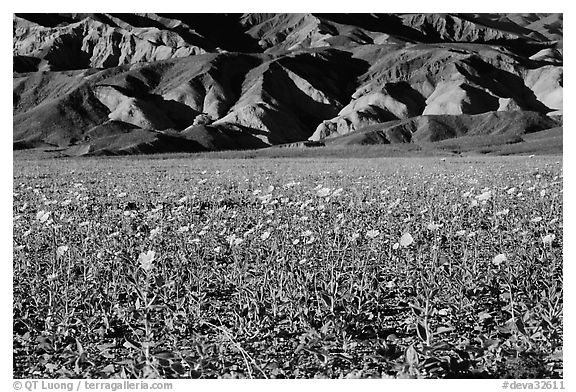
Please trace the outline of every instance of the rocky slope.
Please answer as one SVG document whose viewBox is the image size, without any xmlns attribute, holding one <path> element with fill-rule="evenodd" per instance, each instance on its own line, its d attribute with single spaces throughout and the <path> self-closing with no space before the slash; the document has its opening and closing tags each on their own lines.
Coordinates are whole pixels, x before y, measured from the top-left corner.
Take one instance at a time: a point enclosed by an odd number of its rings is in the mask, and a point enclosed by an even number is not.
<svg viewBox="0 0 576 392">
<path fill-rule="evenodd" d="M 562 125 L 563 71 L 562 14 L 228 14 L 15 14 L 13 20 L 13 148 L 56 146 L 73 155 L 116 154 L 256 148 L 308 140 L 344 144 L 391 143 L 423 143 L 471 135 L 508 134 L 512 137 Z"/>
</svg>

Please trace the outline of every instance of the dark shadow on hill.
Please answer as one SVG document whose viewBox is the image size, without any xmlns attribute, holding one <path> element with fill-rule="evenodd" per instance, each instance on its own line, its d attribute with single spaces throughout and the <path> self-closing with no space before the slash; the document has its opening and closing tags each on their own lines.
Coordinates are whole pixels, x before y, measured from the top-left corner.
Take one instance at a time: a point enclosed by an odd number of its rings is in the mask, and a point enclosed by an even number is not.
<svg viewBox="0 0 576 392">
<path fill-rule="evenodd" d="M 241 14 L 219 14 L 215 13 L 207 14 L 175 14 L 167 13 L 158 15 L 182 21 L 211 42 L 215 46 L 228 51 L 233 52 L 255 53 L 262 52 L 262 48 L 258 44 L 257 40 L 246 33 L 240 23 Z"/>
<path fill-rule="evenodd" d="M 536 111 L 546 113 L 552 111 L 536 98 L 533 91 L 528 88 L 520 77 L 510 72 L 497 68 L 481 59 L 479 56 L 474 55 L 466 59 L 460 61 L 456 66 L 459 72 L 469 80 L 494 92 L 497 96 L 507 98 L 520 98 L 518 103 L 523 110 Z"/>
<path fill-rule="evenodd" d="M 399 16 L 390 14 L 333 14 L 315 14 L 318 16 L 337 23 L 353 25 L 363 28 L 370 31 L 385 33 L 409 42 L 425 42 L 430 43 L 443 41 L 435 40 L 404 24 Z"/>
</svg>

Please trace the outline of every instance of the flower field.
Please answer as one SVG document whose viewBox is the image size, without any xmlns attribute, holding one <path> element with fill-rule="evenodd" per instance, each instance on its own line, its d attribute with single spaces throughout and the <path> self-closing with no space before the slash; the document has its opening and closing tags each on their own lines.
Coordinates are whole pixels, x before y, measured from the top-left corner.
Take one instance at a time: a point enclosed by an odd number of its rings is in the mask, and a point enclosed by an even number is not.
<svg viewBox="0 0 576 392">
<path fill-rule="evenodd" d="M 131 158 L 15 160 L 13 196 L 13 281 L 14 377 L 75 378 L 245 378 L 426 378 L 471 377 L 557 378 L 563 376 L 563 232 L 562 157 L 471 157 L 467 158 L 357 159 L 251 159 Z"/>
</svg>

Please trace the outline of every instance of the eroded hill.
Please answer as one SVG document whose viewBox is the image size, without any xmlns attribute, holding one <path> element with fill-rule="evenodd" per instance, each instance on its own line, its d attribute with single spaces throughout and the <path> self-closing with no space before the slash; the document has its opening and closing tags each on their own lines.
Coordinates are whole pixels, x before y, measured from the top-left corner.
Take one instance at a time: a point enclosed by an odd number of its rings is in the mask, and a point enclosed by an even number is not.
<svg viewBox="0 0 576 392">
<path fill-rule="evenodd" d="M 256 148 L 312 140 L 328 144 L 423 143 L 474 135 L 507 135 L 509 140 L 562 125 L 563 75 L 562 14 L 388 14 L 384 15 L 342 14 L 207 14 L 15 14 L 13 22 L 13 133 L 14 149 L 55 146 L 75 155 L 96 154 L 121 154 Z"/>
</svg>

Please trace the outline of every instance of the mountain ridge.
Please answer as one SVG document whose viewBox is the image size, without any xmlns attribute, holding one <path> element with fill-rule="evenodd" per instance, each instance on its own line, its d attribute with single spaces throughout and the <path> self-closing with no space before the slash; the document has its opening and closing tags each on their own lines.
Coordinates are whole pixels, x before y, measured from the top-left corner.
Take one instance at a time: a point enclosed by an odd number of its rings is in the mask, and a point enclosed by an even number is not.
<svg viewBox="0 0 576 392">
<path fill-rule="evenodd" d="M 257 148 L 303 142 L 345 140 L 364 144 L 366 128 L 386 129 L 391 122 L 398 121 L 422 125 L 429 116 L 462 116 L 461 121 L 448 121 L 446 135 L 461 135 L 459 128 L 472 116 L 486 114 L 491 120 L 485 123 L 515 135 L 531 133 L 535 128 L 518 129 L 517 124 L 546 123 L 550 128 L 562 126 L 563 70 L 562 14 L 15 14 L 13 20 L 13 149 L 53 146 L 75 155 L 90 155 Z M 411 137 L 372 137 L 371 142 L 414 143 Z"/>
</svg>

